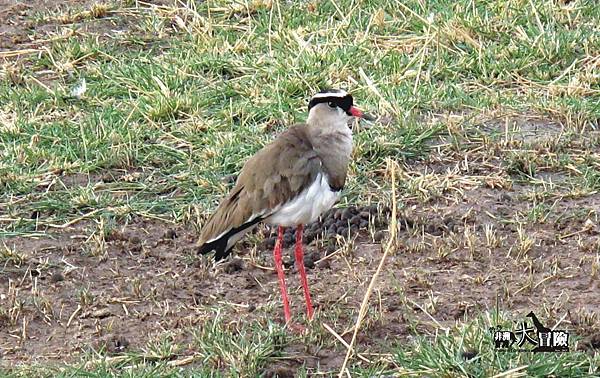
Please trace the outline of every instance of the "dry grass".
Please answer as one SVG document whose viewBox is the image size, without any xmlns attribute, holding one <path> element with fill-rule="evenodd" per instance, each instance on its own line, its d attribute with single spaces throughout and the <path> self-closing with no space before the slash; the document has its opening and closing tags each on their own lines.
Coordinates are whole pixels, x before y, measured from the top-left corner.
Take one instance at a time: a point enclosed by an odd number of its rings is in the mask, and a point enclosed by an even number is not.
<svg viewBox="0 0 600 378">
<path fill-rule="evenodd" d="M 78 375 L 81 368 L 96 376 L 137 375 L 267 375 L 286 365 L 300 375 L 337 373 L 347 351 L 344 373 L 355 376 L 402 375 L 460 376 L 593 374 L 599 358 L 592 341 L 599 323 L 592 296 L 584 293 L 598 283 L 600 162 L 598 125 L 600 96 L 598 8 L 593 1 L 512 0 L 483 2 L 353 1 L 300 2 L 256 1 L 188 1 L 83 3 L 77 8 L 23 9 L 32 29 L 0 53 L 0 275 L 8 278 L 0 283 L 0 351 L 8 356 L 38 357 L 43 366 L 11 368 L 12 376 Z M 381 240 L 387 235 L 372 221 L 367 235 L 346 234 L 333 242 L 333 253 L 319 261 L 336 267 L 314 270 L 315 288 L 322 307 L 305 335 L 292 335 L 267 319 L 278 313 L 278 302 L 269 290 L 269 260 L 258 246 L 263 234 L 253 236 L 251 248 L 239 248 L 248 269 L 233 275 L 185 250 L 219 197 L 229 189 L 227 177 L 238 171 L 245 159 L 294 121 L 304 120 L 307 96 L 326 85 L 350 89 L 359 104 L 379 116 L 378 122 L 357 131 L 349 182 L 342 205 L 376 203 L 397 209 L 387 239 L 403 253 L 390 255 L 376 285 Z M 540 318 L 566 321 L 588 352 L 554 356 L 494 354 L 487 328 L 521 318 L 518 314 L 531 306 L 535 297 Z M 55 338 L 35 333 L 61 326 L 69 343 L 85 335 L 75 349 L 88 352 L 65 368 L 48 368 L 43 362 L 63 358 L 60 352 L 28 353 L 27 347 L 42 339 L 54 346 Z M 128 348 L 117 336 L 123 322 L 143 339 Z M 162 237 L 164 226 L 181 227 L 178 241 Z M 396 337 L 377 345 L 380 329 Z M 389 165 L 396 167 L 397 186 L 393 191 Z M 472 361 L 461 357 L 467 348 L 478 352 Z M 224 291 L 223 276 L 240 286 Z M 495 313 L 494 297 L 506 312 Z M 4 13 L 18 21 L 14 8 Z M 147 316 L 156 322 L 144 329 Z M 245 298 L 257 291 L 264 296 Z"/>
</svg>

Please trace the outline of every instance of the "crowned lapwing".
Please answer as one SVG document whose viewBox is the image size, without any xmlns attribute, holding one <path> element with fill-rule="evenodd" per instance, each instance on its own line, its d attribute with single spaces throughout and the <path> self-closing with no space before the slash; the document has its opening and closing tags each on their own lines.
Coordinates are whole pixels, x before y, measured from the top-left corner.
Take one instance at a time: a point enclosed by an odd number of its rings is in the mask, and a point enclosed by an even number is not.
<svg viewBox="0 0 600 378">
<path fill-rule="evenodd" d="M 324 212 L 331 208 L 339 198 L 345 183 L 352 150 L 352 132 L 348 124 L 352 116 L 365 118 L 365 114 L 353 106 L 353 97 L 342 90 L 324 90 L 314 95 L 308 105 L 308 118 L 306 123 L 292 126 L 259 151 L 245 163 L 232 190 L 202 228 L 199 243 L 199 252 L 203 254 L 215 251 L 215 260 L 227 257 L 235 243 L 260 222 L 278 226 L 278 236 L 274 249 L 275 266 L 278 276 L 283 302 L 285 321 L 289 321 L 291 317 L 282 262 L 283 227 L 296 227 L 295 258 L 304 292 L 308 319 L 313 317 L 313 309 L 304 264 L 302 239 L 303 225 L 314 221 Z"/>
</svg>

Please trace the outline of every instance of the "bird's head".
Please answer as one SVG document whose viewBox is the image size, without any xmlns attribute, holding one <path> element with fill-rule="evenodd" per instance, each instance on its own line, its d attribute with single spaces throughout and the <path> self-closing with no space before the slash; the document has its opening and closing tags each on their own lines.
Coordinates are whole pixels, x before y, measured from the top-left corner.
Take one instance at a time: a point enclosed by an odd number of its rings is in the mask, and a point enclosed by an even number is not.
<svg viewBox="0 0 600 378">
<path fill-rule="evenodd" d="M 327 89 L 319 92 L 314 95 L 309 102 L 308 107 L 309 112 L 308 119 L 308 123 L 331 124 L 345 124 L 353 117 L 371 119 L 372 117 L 363 112 L 354 106 L 352 95 L 340 89 Z"/>
</svg>

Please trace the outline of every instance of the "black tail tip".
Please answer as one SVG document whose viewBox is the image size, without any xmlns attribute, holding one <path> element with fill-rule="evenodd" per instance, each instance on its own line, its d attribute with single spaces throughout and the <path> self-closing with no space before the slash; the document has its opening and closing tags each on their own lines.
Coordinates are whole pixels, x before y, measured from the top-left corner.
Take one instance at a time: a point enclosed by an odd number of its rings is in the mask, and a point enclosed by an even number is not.
<svg viewBox="0 0 600 378">
<path fill-rule="evenodd" d="M 196 245 L 195 250 L 197 254 L 202 255 L 208 254 L 208 253 L 212 251 L 212 249 L 209 249 L 208 246 L 211 243 L 206 243 L 202 245 Z"/>
<path fill-rule="evenodd" d="M 229 251 L 226 250 L 226 244 L 219 240 L 213 242 L 207 243 L 196 247 L 196 253 L 202 255 L 206 255 L 215 250 L 214 259 L 217 261 L 221 260 L 225 258 L 229 255 Z"/>
</svg>

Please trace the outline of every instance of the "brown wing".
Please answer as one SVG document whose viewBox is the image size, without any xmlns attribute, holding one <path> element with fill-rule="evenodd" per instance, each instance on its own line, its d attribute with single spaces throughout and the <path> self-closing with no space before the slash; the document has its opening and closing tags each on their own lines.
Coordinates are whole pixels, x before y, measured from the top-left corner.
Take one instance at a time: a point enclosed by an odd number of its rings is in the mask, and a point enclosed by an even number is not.
<svg viewBox="0 0 600 378">
<path fill-rule="evenodd" d="M 225 257 L 232 245 L 228 245 L 229 239 L 248 229 L 261 220 L 269 216 L 276 207 L 296 197 L 300 192 L 314 181 L 322 165 L 321 161 L 310 142 L 306 132 L 306 125 L 300 124 L 289 128 L 270 144 L 266 146 L 245 163 L 234 187 L 229 194 L 220 204 L 215 212 L 208 220 L 202 229 L 199 244 L 201 253 L 206 253 L 217 249 L 216 258 Z"/>
</svg>

